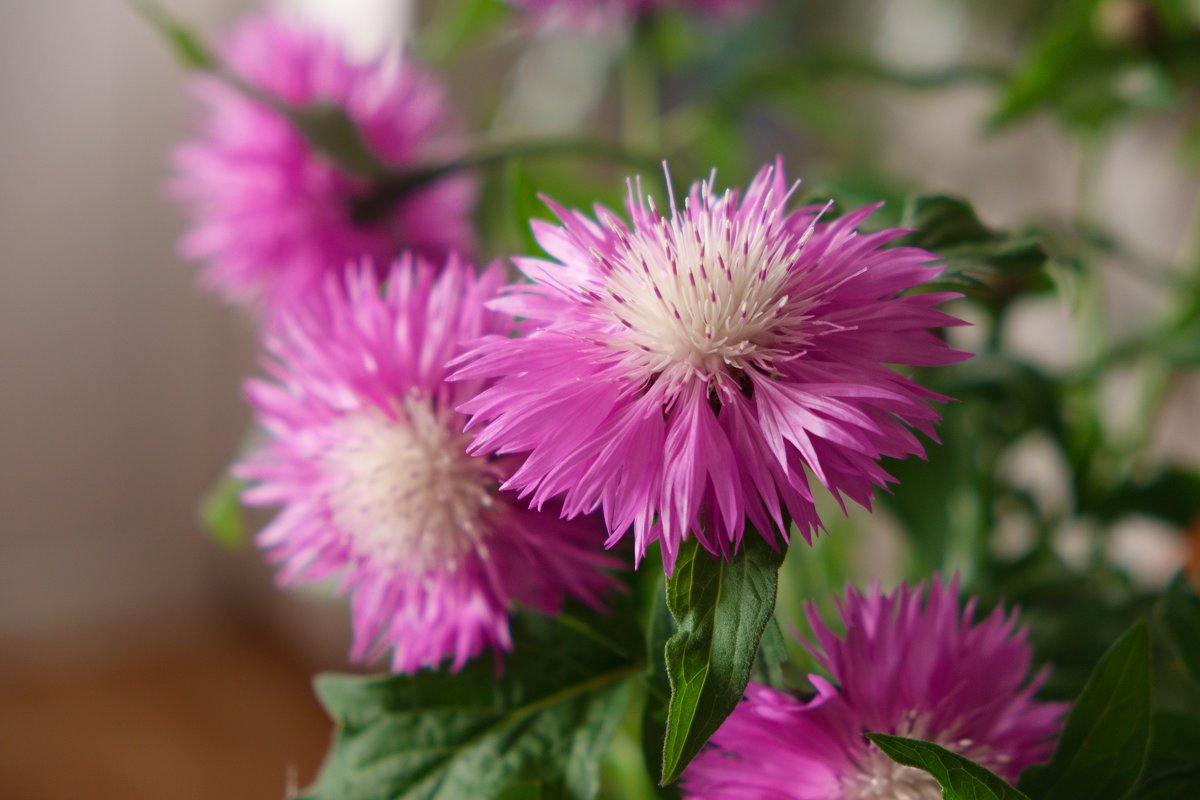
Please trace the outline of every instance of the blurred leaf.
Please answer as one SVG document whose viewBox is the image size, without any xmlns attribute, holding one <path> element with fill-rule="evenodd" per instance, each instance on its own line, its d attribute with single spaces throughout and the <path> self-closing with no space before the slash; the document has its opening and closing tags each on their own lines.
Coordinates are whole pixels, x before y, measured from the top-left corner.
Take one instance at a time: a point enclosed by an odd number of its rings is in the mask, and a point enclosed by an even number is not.
<svg viewBox="0 0 1200 800">
<path fill-rule="evenodd" d="M 673 575 L 667 580 L 666 601 L 678 628 L 666 645 L 666 660 L 671 692 L 664 745 L 661 784 L 673 782 L 742 699 L 763 632 L 774 610 L 779 569 L 787 547 L 776 549 L 748 525 L 739 552 L 729 561 L 712 555 L 693 537 L 681 545 Z"/>
<path fill-rule="evenodd" d="M 1001 603 L 1021 606 L 1021 623 L 1029 629 L 1031 642 L 1039 659 L 1052 663 L 1053 667 L 1040 694 L 1048 699 L 1075 700 L 1112 643 L 1153 608 L 1155 598 L 1144 594 L 1132 585 L 1127 575 L 1103 564 L 1081 573 L 1069 567 L 1046 545 L 1013 563 L 988 562 L 986 574 L 980 576 L 980 585 L 973 582 L 970 592 L 981 595 L 980 605 L 985 611 Z"/>
<path fill-rule="evenodd" d="M 508 200 L 512 213 L 513 225 L 517 232 L 520 245 L 519 252 L 526 255 L 540 255 L 544 252 L 533 236 L 531 225 L 532 219 L 545 219 L 554 215 L 538 197 L 539 192 L 528 171 L 519 160 L 511 160 L 507 165 L 506 174 L 509 196 Z"/>
<path fill-rule="evenodd" d="M 1159 711 L 1153 714 L 1151 740 L 1144 773 L 1138 785 L 1130 795 L 1130 800 L 1193 800 L 1200 796 L 1200 719 L 1181 713 Z"/>
<path fill-rule="evenodd" d="M 157 29 L 180 62 L 186 68 L 213 72 L 218 66 L 216 57 L 199 35 L 170 15 L 159 5 L 149 0 L 128 0 L 133 9 Z"/>
<path fill-rule="evenodd" d="M 1124 113 L 1140 108 L 1166 110 L 1178 107 L 1184 85 L 1195 86 L 1200 57 L 1200 33 L 1194 13 L 1188 11 L 1180 0 L 1071 0 L 1058 5 L 1058 15 L 1040 31 L 1005 91 L 990 122 L 993 128 L 1003 127 L 1041 106 L 1054 111 L 1070 126 L 1086 131 L 1095 131 Z"/>
<path fill-rule="evenodd" d="M 1148 483 L 1126 482 L 1114 488 L 1107 488 L 1098 496 L 1087 501 L 1083 509 L 1095 514 L 1105 521 L 1113 521 L 1130 514 L 1144 514 L 1154 516 L 1184 528 L 1200 515 L 1200 474 L 1177 468 L 1167 468 Z"/>
<path fill-rule="evenodd" d="M 370 148 L 357 124 L 352 120 L 344 109 L 333 105 L 315 104 L 300 107 L 287 104 L 250 87 L 242 86 L 241 91 L 271 107 L 289 120 L 313 150 L 326 156 L 340 168 L 349 173 L 362 176 L 384 175 L 388 170 L 378 159 Z"/>
<path fill-rule="evenodd" d="M 505 660 L 501 674 L 489 658 L 476 658 L 459 673 L 425 671 L 413 676 L 360 677 L 325 675 L 316 680 L 318 698 L 339 727 L 315 784 L 301 794 L 301 798 L 340 800 L 443 800 L 492 797 L 521 783 L 540 782 L 553 786 L 561 779 L 571 800 L 595 797 L 599 765 L 644 666 L 603 635 L 597 636 L 589 625 L 566 624 L 561 620 L 528 615 L 514 619 L 514 650 Z M 586 617 L 599 630 L 614 629 L 614 622 L 592 613 Z M 627 618 L 618 623 L 628 629 Z"/>
<path fill-rule="evenodd" d="M 565 800 L 569 797 L 562 781 L 531 781 L 514 785 L 496 795 L 494 800 Z"/>
<path fill-rule="evenodd" d="M 1200 684 L 1200 599 L 1182 572 L 1177 575 L 1163 596 L 1160 611 L 1160 618 L 1171 642 L 1193 680 Z M 1200 754 L 1200 737 L 1195 742 L 1198 754 Z"/>
<path fill-rule="evenodd" d="M 1012 285 L 1000 283 L 1005 279 L 1025 278 L 1042 269 L 1049 258 L 1039 239 L 1033 236 L 1014 236 L 991 230 L 981 223 L 971 205 L 963 199 L 938 195 L 912 197 L 906 202 L 900 226 L 916 230 L 898 240 L 897 244 L 920 247 L 935 253 L 946 265 L 946 271 L 938 278 L 938 282 L 957 283 L 987 298 L 999 293 L 1006 299 L 1023 288 L 1022 282 Z M 980 281 L 984 276 L 989 279 L 986 291 L 979 292 L 986 285 Z"/>
<path fill-rule="evenodd" d="M 1064 99 L 1072 87 L 1079 86 L 1082 97 L 1073 98 L 1074 106 L 1103 105 L 1103 94 L 1097 87 L 1112 69 L 1112 56 L 1101 47 L 1093 28 L 1096 13 L 1103 0 L 1067 0 L 1058 5 L 1058 14 L 1040 33 L 1038 38 L 1030 45 L 1016 74 L 1002 93 L 998 107 L 991 117 L 990 124 L 994 129 L 1009 124 L 1038 106 Z M 1072 112 L 1078 116 L 1102 117 L 1105 113 L 1094 106 L 1090 111 L 1075 107 Z M 1087 96 L 1090 87 L 1094 96 Z"/>
<path fill-rule="evenodd" d="M 1136 782 L 1143 768 L 1150 734 L 1150 639 L 1146 625 L 1139 621 L 1111 647 L 1096 667 L 1068 717 L 1049 765 L 1029 769 L 1022 776 L 1021 786 L 1029 795 L 1047 800 L 1121 800 Z"/>
<path fill-rule="evenodd" d="M 964 757 L 930 742 L 877 733 L 867 733 L 867 737 L 896 763 L 925 771 L 935 778 L 943 790 L 943 800 L 1030 800 L 1025 795 L 985 768 Z"/>
<path fill-rule="evenodd" d="M 500 0 L 441 0 L 433 6 L 435 18 L 414 40 L 420 60 L 434 65 L 444 63 L 497 27 L 512 14 L 512 9 Z"/>
<path fill-rule="evenodd" d="M 240 502 L 240 493 L 248 484 L 226 472 L 201 500 L 197 510 L 200 523 L 212 538 L 226 548 L 235 549 L 244 545 L 248 537 L 248 531 L 243 508 Z"/>
</svg>

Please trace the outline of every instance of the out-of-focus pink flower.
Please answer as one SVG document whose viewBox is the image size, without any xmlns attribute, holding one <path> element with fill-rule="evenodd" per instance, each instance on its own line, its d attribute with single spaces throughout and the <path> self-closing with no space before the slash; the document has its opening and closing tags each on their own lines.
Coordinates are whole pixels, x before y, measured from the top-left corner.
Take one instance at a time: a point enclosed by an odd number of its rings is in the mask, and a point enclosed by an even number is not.
<svg viewBox="0 0 1200 800">
<path fill-rule="evenodd" d="M 392 649 L 391 669 L 409 673 L 452 657 L 455 670 L 486 646 L 511 649 L 508 617 L 514 601 L 551 615 L 568 595 L 595 605 L 614 580 L 602 569 L 617 564 L 599 548 L 600 526 L 563 521 L 557 513 L 536 513 L 498 486 L 515 467 L 512 459 L 468 456 L 463 416 L 453 410 L 486 384 L 476 381 L 447 383 L 447 365 L 466 340 L 507 330 L 511 321 L 484 306 L 504 281 L 496 266 L 476 278 L 471 268 L 452 256 L 439 274 L 430 263 L 404 255 L 382 288 L 369 264 L 350 270 L 344 279 L 328 275 L 311 308 L 293 310 L 268 331 L 266 367 L 275 380 L 248 382 L 247 395 L 268 438 L 234 470 L 254 484 L 242 497 L 251 505 L 280 505 L 282 510 L 256 540 L 282 568 L 278 580 L 287 585 L 340 576 L 342 590 L 352 593 L 353 658 L 375 660 Z"/>
<path fill-rule="evenodd" d="M 366 258 L 384 266 L 406 248 L 440 263 L 451 251 L 470 252 L 475 244 L 471 218 L 477 193 L 475 179 L 462 174 L 443 179 L 410 194 L 376 221 L 358 222 L 351 215 L 351 200 L 366 194 L 364 180 L 347 174 L 316 153 L 284 117 L 213 77 L 200 77 L 194 83 L 194 92 L 207 108 L 199 134 L 173 153 L 174 175 L 168 188 L 191 216 L 191 226 L 179 245 L 183 256 L 203 263 L 201 282 L 233 302 L 255 306 L 272 319 L 294 303 L 305 303 L 322 290 L 326 274 L 341 274 L 349 261 Z M 446 129 L 444 91 L 430 74 L 392 52 L 365 63 L 354 63 L 335 40 L 317 28 L 265 14 L 248 20 L 233 30 L 220 51 L 225 65 L 235 76 L 271 96 L 292 105 L 331 105 L 342 110 L 358 125 L 371 151 L 382 163 L 400 169 L 446 155 L 453 132 Z"/>
<path fill-rule="evenodd" d="M 555 259 L 519 258 L 514 261 L 535 284 L 515 286 L 500 307 L 532 322 L 529 334 L 517 339 L 492 336 L 470 351 L 458 376 L 497 382 L 463 406 L 477 429 L 475 451 L 530 454 L 507 484 L 539 506 L 560 494 L 568 517 L 602 507 L 613 543 L 632 526 L 638 557 L 657 539 L 670 572 L 682 540 L 695 534 L 711 552 L 728 555 L 738 547 L 748 519 L 771 542 L 774 528 L 786 534 L 785 511 L 808 539 L 820 525 L 806 472 L 838 496 L 869 506 L 875 488 L 892 480 L 878 459 L 925 453 L 910 427 L 932 436 L 937 414 L 926 401 L 943 400 L 887 365 L 944 365 L 964 359 L 927 329 L 962 323 L 934 308 L 952 293 L 902 294 L 939 274 L 931 253 L 911 247 L 883 247 L 902 231 L 858 232 L 872 207 L 823 223 L 819 207 L 786 211 L 791 191 L 779 162 L 760 171 L 742 198 L 736 190 L 716 195 L 711 180 L 694 185 L 681 210 L 672 200 L 665 216 L 632 185 L 628 203 L 629 224 L 600 206 L 594 218 L 551 204 L 561 223 L 533 222 L 537 242 Z"/>
<path fill-rule="evenodd" d="M 865 596 L 850 589 L 839 605 L 846 632 L 840 637 L 832 633 L 809 606 L 809 618 L 816 640 L 804 643 L 830 677 L 809 676 L 817 695 L 807 702 L 762 685 L 751 683 L 742 701 L 683 775 L 684 795 L 692 800 L 937 800 L 943 795 L 936 781 L 925 772 L 895 764 L 863 735 L 871 731 L 933 741 L 974 761 L 1013 782 L 1025 767 L 1049 759 L 1066 704 L 1034 701 L 1033 694 L 1045 679 L 1046 669 L 1030 679 L 1031 652 L 1024 630 L 1017 630 L 1015 614 L 1007 617 L 999 608 L 978 624 L 973 624 L 975 600 L 959 608 L 956 581 L 944 587 L 936 577 L 925 601 L 923 587 L 902 587 L 886 597 L 873 587 Z"/>
</svg>

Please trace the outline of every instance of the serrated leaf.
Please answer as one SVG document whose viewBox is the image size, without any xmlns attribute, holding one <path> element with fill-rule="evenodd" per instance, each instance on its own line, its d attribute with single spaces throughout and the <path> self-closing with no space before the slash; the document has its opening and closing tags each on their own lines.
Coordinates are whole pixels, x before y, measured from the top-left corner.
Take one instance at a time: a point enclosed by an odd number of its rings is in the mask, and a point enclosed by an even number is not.
<svg viewBox="0 0 1200 800">
<path fill-rule="evenodd" d="M 740 552 L 730 561 L 712 555 L 694 538 L 682 544 L 674 571 L 667 583 L 666 601 L 677 627 L 665 648 L 667 671 L 671 688 L 664 745 L 661 783 L 673 782 L 740 701 L 746 687 L 763 632 L 774 610 L 779 569 L 786 548 L 775 549 L 748 525 Z"/>
<path fill-rule="evenodd" d="M 877 733 L 870 733 L 866 736 L 892 760 L 902 765 L 922 770 L 930 774 L 942 788 L 944 800 L 1030 800 L 1027 796 L 982 766 L 962 756 L 930 742 Z"/>
<path fill-rule="evenodd" d="M 1143 768 L 1150 734 L 1150 639 L 1146 625 L 1139 621 L 1110 648 L 1094 669 L 1068 717 L 1051 761 L 1043 768 L 1033 768 L 1022 776 L 1022 789 L 1045 800 L 1121 800 L 1136 782 Z"/>
<path fill-rule="evenodd" d="M 245 544 L 248 534 L 245 516 L 240 500 L 240 493 L 247 486 L 247 482 L 225 473 L 200 501 L 197 511 L 201 524 L 213 539 L 223 546 L 232 549 L 238 548 Z"/>
<path fill-rule="evenodd" d="M 443 800 L 493 797 L 522 783 L 562 784 L 571 800 L 594 798 L 598 786 L 597 769 L 645 665 L 603 636 L 578 624 L 567 625 L 559 620 L 532 616 L 514 620 L 514 652 L 505 658 L 500 675 L 492 659 L 478 657 L 457 674 L 429 671 L 415 675 L 365 678 L 327 674 L 316 679 L 317 695 L 339 727 L 316 782 L 300 796 L 312 800 Z"/>
<path fill-rule="evenodd" d="M 1177 575 L 1164 595 L 1161 608 L 1160 618 L 1171 642 L 1192 679 L 1200 684 L 1200 598 L 1192 588 L 1185 575 L 1181 572 Z M 1200 740 L 1196 746 L 1200 751 Z"/>
<path fill-rule="evenodd" d="M 963 199 L 940 195 L 912 197 L 906 203 L 900 226 L 916 229 L 897 243 L 924 248 L 938 255 L 948 266 L 940 280 L 956 281 L 968 286 L 980 284 L 975 275 L 986 273 L 1009 277 L 1027 276 L 1046 265 L 1048 255 L 1039 240 L 1032 236 L 1015 236 L 995 231 L 983 225 L 970 204 Z"/>
</svg>

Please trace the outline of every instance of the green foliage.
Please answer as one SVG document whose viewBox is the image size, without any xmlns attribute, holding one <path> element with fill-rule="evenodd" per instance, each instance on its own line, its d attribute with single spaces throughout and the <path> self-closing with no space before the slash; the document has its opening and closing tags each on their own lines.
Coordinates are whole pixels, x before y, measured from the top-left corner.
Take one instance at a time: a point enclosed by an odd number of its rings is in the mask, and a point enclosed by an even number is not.
<svg viewBox="0 0 1200 800">
<path fill-rule="evenodd" d="M 1140 0 L 1120 3 L 1113 0 L 1069 0 L 1057 6 L 1058 15 L 1039 32 L 1002 95 L 990 122 L 994 129 L 1008 125 L 1039 108 L 1053 109 L 1069 126 L 1087 132 L 1098 130 L 1133 109 L 1170 109 L 1178 105 L 1182 89 L 1194 81 L 1200 57 L 1200 30 L 1178 0 Z"/>
<path fill-rule="evenodd" d="M 433 7 L 434 17 L 416 40 L 418 55 L 423 61 L 435 64 L 446 62 L 483 38 L 511 14 L 511 9 L 501 0 L 440 0 Z"/>
<path fill-rule="evenodd" d="M 1153 714 L 1151 739 L 1144 773 L 1138 785 L 1130 795 L 1131 800 L 1193 800 L 1200 796 L 1200 719 L 1183 713 L 1160 711 Z"/>
<path fill-rule="evenodd" d="M 1043 800 L 1073 800 L 1084 797 L 1094 800 L 1121 800 L 1136 782 L 1143 769 L 1150 732 L 1151 701 L 1150 696 L 1150 639 L 1146 624 L 1139 622 L 1115 643 L 1097 665 L 1071 710 L 1050 763 L 1044 767 L 1029 769 L 1022 777 L 1021 787 L 1031 796 Z"/>
<path fill-rule="evenodd" d="M 906 202 L 900 225 L 915 230 L 903 238 L 899 243 L 928 249 L 938 255 L 948 267 L 941 280 L 960 283 L 969 288 L 981 287 L 980 277 L 1025 277 L 1042 268 L 1047 260 L 1047 253 L 1037 238 L 1030 236 L 1013 236 L 991 230 L 981 223 L 971 205 L 961 198 L 936 195 L 912 197 Z"/>
<path fill-rule="evenodd" d="M 127 0 L 134 9 L 159 32 L 184 68 L 211 71 L 217 68 L 217 58 L 199 35 L 172 17 L 156 3 L 149 0 Z"/>
<path fill-rule="evenodd" d="M 338 726 L 336 736 L 315 784 L 300 795 L 311 800 L 447 800 L 466 797 L 489 798 L 505 791 L 532 791 L 532 783 L 552 787 L 560 781 L 569 800 L 586 800 L 597 795 L 600 760 L 620 721 L 644 666 L 636 655 L 638 643 L 599 614 L 550 619 L 530 616 L 515 620 L 514 650 L 500 668 L 485 658 L 474 660 L 457 674 L 428 671 L 412 676 L 365 678 L 331 675 L 319 677 L 316 687 L 321 702 Z"/>
<path fill-rule="evenodd" d="M 1025 795 L 988 770 L 964 757 L 930 742 L 877 733 L 870 733 L 866 736 L 890 758 L 897 763 L 925 771 L 935 778 L 943 789 L 943 800 L 1029 800 Z"/>
<path fill-rule="evenodd" d="M 1088 510 L 1093 510 L 1102 520 L 1115 521 L 1130 514 L 1143 514 L 1156 517 L 1181 527 L 1188 525 L 1200 514 L 1200 473 L 1177 468 L 1166 468 L 1147 481 L 1128 480 L 1095 497 Z"/>
<path fill-rule="evenodd" d="M 1180 573 L 1175 578 L 1163 597 L 1160 612 L 1160 619 L 1171 643 L 1178 653 L 1186 669 L 1193 681 L 1200 683 L 1200 598 L 1192 588 L 1184 574 Z M 1200 739 L 1196 739 L 1196 748 L 1200 753 Z"/>
<path fill-rule="evenodd" d="M 674 781 L 739 702 L 748 683 L 761 638 L 774 609 L 779 568 L 786 548 L 775 549 L 748 525 L 739 553 L 730 561 L 710 555 L 694 537 L 682 544 L 672 577 L 667 581 L 666 602 L 678 628 L 666 644 L 666 661 L 671 693 L 663 752 L 662 784 Z"/>
<path fill-rule="evenodd" d="M 213 539 L 227 548 L 236 549 L 246 542 L 248 534 L 244 511 L 240 502 L 240 493 L 247 486 L 246 482 L 235 477 L 226 472 L 210 490 L 205 494 L 198 505 L 197 512 L 201 524 Z"/>
</svg>

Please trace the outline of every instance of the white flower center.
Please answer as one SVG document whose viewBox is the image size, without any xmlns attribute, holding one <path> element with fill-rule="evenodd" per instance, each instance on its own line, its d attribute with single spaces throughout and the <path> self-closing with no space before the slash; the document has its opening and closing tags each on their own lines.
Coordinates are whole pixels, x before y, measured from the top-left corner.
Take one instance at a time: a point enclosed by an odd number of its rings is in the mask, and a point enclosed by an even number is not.
<svg viewBox="0 0 1200 800">
<path fill-rule="evenodd" d="M 689 197 L 682 214 L 672 206 L 670 218 L 658 216 L 652 199 L 645 200 L 656 224 L 640 226 L 628 235 L 609 222 L 621 243 L 610 260 L 608 283 L 597 299 L 626 330 L 617 339 L 652 376 L 666 373 L 673 382 L 694 374 L 704 380 L 754 366 L 767 370 L 776 358 L 793 357 L 803 347 L 806 312 L 812 301 L 787 295 L 789 272 L 813 227 L 800 237 L 784 230 L 784 199 L 770 196 L 741 210 L 730 191 L 719 197 L 711 195 L 711 181 L 702 184 L 699 207 L 694 207 Z"/>
<path fill-rule="evenodd" d="M 493 494 L 499 478 L 489 460 L 466 455 L 470 437 L 461 432 L 462 420 L 450 409 L 436 409 L 428 398 L 413 395 L 400 402 L 394 419 L 377 410 L 355 414 L 339 422 L 336 432 L 337 444 L 327 455 L 327 468 L 336 478 L 327 492 L 334 523 L 352 538 L 357 550 L 391 566 L 412 569 L 457 569 L 460 554 L 474 549 L 486 553 L 485 532 L 481 514 L 495 503 Z"/>
<path fill-rule="evenodd" d="M 872 744 L 863 772 L 844 784 L 839 800 L 940 800 L 943 792 L 936 780 L 924 771 L 895 763 Z"/>
<path fill-rule="evenodd" d="M 925 771 L 901 765 L 893 761 L 874 744 L 869 745 L 860 773 L 844 781 L 838 800 L 941 800 L 942 789 L 934 778 Z M 922 716 L 910 710 L 905 716 L 905 722 L 895 731 L 896 735 L 930 741 L 992 769 L 991 761 L 1002 761 L 991 748 L 968 739 L 956 737 L 951 730 L 935 736 L 930 729 L 928 714 Z"/>
</svg>

